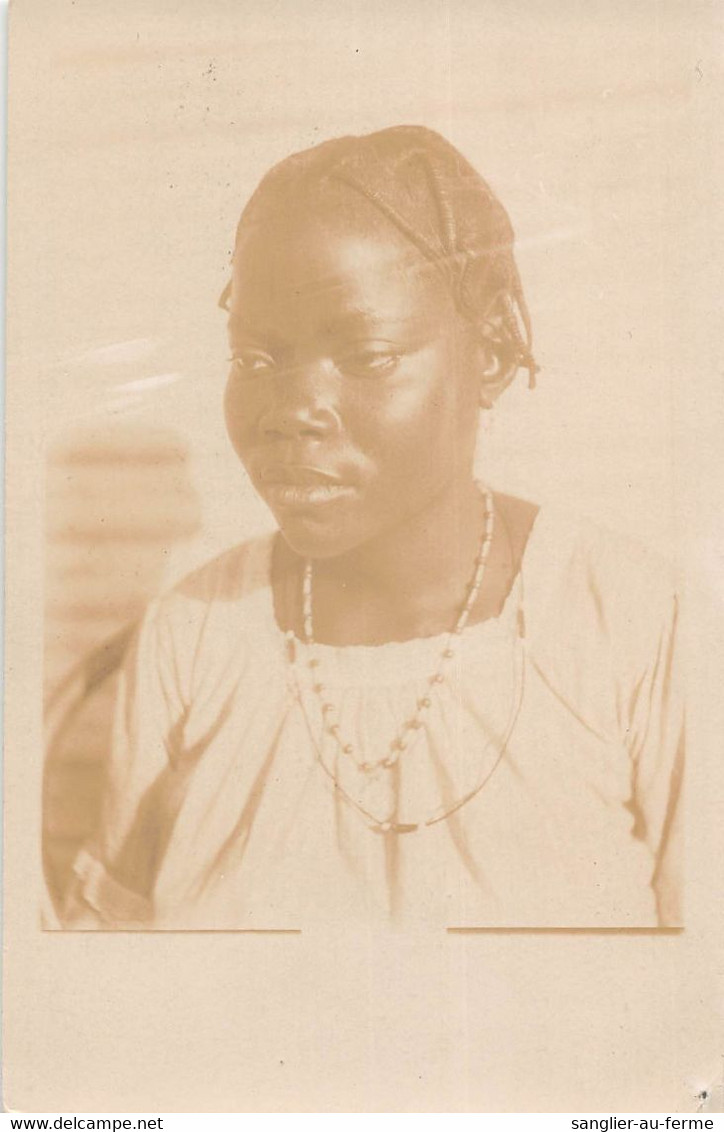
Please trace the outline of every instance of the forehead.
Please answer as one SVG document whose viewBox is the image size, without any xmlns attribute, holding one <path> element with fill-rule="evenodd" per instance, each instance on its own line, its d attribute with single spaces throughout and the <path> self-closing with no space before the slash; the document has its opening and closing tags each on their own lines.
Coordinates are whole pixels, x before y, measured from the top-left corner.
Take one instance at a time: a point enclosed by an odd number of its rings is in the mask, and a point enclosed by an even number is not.
<svg viewBox="0 0 724 1132">
<path fill-rule="evenodd" d="M 421 315 L 427 318 L 449 306 L 450 294 L 439 266 L 428 261 L 418 249 L 370 203 L 342 188 L 339 197 L 325 200 L 288 199 L 285 207 L 268 208 L 254 224 L 241 231 L 235 254 L 231 300 L 231 321 L 266 326 L 328 318 L 359 310 L 381 318 L 407 319 Z"/>
</svg>

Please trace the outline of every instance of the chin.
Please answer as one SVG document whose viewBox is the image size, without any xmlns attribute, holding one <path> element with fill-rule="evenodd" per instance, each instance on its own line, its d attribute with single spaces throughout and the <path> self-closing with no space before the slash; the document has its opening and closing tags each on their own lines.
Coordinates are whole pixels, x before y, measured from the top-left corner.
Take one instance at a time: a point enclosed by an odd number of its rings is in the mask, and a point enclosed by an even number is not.
<svg viewBox="0 0 724 1132">
<path fill-rule="evenodd" d="M 277 520 L 282 537 L 293 552 L 303 558 L 318 560 L 331 559 L 347 553 L 360 544 L 361 539 L 351 537 L 342 531 L 337 524 L 328 524 L 313 520 L 291 519 L 288 515 L 282 516 L 276 515 Z"/>
</svg>

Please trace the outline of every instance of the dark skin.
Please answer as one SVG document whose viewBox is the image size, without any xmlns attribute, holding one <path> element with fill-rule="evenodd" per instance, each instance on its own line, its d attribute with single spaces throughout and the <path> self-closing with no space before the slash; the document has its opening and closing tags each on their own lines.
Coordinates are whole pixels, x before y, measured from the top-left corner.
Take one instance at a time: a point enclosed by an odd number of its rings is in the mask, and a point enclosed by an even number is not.
<svg viewBox="0 0 724 1132">
<path fill-rule="evenodd" d="M 394 227 L 365 202 L 350 211 L 291 200 L 273 219 L 244 237 L 236 254 L 231 300 L 230 335 L 233 361 L 225 399 L 228 432 L 257 489 L 272 508 L 280 528 L 273 555 L 272 582 L 278 623 L 301 637 L 301 582 L 304 559 L 314 560 L 314 630 L 317 641 L 339 645 L 374 644 L 439 634 L 451 629 L 465 597 L 481 541 L 484 518 L 483 497 L 472 476 L 480 403 L 492 403 L 510 381 L 475 328 L 457 311 L 445 279 Z M 537 510 L 532 504 L 497 494 L 495 533 L 483 586 L 470 616 L 471 624 L 499 614 L 513 581 Z"/>
</svg>

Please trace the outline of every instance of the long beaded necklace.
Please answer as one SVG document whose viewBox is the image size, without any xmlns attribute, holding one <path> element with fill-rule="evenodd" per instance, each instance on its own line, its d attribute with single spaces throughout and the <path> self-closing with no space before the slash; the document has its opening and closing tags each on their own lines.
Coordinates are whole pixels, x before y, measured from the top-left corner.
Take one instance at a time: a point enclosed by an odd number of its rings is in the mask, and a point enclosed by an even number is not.
<svg viewBox="0 0 724 1132">
<path fill-rule="evenodd" d="M 366 775 L 375 775 L 382 771 L 395 771 L 400 758 L 411 745 L 415 736 L 424 726 L 424 719 L 432 706 L 434 693 L 446 681 L 448 667 L 455 655 L 455 646 L 467 624 L 472 610 L 481 588 L 492 543 L 494 526 L 494 507 L 492 493 L 484 487 L 484 526 L 473 575 L 461 610 L 452 629 L 446 634 L 435 669 L 427 679 L 425 692 L 417 699 L 415 711 L 401 726 L 390 741 L 384 755 L 376 760 L 359 759 L 354 745 L 343 738 L 338 721 L 339 713 L 320 677 L 321 661 L 315 650 L 312 591 L 313 581 L 313 568 L 310 560 L 305 561 L 302 586 L 302 618 L 305 648 L 308 654 L 306 664 L 311 674 L 311 689 L 318 702 L 322 720 L 323 732 L 334 740 L 340 755 L 352 761 L 358 770 Z M 315 742 L 318 760 L 338 792 L 365 817 L 371 828 L 378 832 L 412 832 L 422 825 L 429 826 L 447 818 L 479 792 L 495 769 L 504 753 L 522 703 L 522 672 L 521 668 L 518 694 L 513 696 L 510 718 L 504 732 L 498 757 L 482 781 L 442 813 L 436 813 L 420 822 L 402 823 L 377 818 L 344 789 L 321 755 L 321 746 Z M 291 629 L 286 633 L 291 667 L 296 670 L 298 640 Z M 297 694 L 302 702 L 302 690 L 300 681 L 296 679 Z M 518 612 L 519 637 L 522 623 L 522 606 Z"/>
</svg>

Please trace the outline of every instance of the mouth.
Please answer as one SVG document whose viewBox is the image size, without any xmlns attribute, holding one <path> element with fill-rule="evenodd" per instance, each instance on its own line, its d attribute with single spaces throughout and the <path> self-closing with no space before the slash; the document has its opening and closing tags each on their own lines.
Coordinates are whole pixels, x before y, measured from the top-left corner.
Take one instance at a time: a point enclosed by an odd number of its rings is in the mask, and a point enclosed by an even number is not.
<svg viewBox="0 0 724 1132">
<path fill-rule="evenodd" d="M 258 479 L 261 491 L 272 508 L 316 506 L 337 501 L 351 496 L 354 492 L 352 485 L 345 481 L 335 472 L 314 466 L 277 464 L 261 468 Z"/>
</svg>

